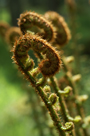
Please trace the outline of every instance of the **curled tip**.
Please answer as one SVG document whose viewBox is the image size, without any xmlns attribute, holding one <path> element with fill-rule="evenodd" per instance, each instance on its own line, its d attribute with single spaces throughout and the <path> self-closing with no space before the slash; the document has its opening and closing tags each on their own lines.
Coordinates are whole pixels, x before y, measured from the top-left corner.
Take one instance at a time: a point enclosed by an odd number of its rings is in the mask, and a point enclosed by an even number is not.
<svg viewBox="0 0 90 136">
<path fill-rule="evenodd" d="M 7 31 L 10 27 L 8 23 L 2 21 L 1 23 L 0 21 L 0 37 L 1 35 L 4 39 Z"/>
<path fill-rule="evenodd" d="M 33 77 L 35 77 L 39 74 L 39 70 L 38 67 L 31 70 L 33 71 L 30 72 Z"/>
<path fill-rule="evenodd" d="M 43 90 L 46 94 L 51 92 L 50 86 L 46 85 L 45 85 L 43 89 Z"/>
<path fill-rule="evenodd" d="M 19 19 L 18 20 L 18 25 L 19 25 L 22 32 L 24 35 L 27 31 L 28 30 L 34 32 L 40 36 L 44 37 L 42 38 L 45 39 L 50 42 L 51 42 L 55 39 L 56 35 L 53 27 L 51 23 L 42 16 L 41 15 L 34 12 L 26 12 L 22 14 L 21 14 Z"/>
<path fill-rule="evenodd" d="M 78 102 L 83 102 L 87 100 L 88 99 L 88 95 L 80 95 L 82 96 L 78 96 L 77 99 L 80 101 Z"/>
<path fill-rule="evenodd" d="M 42 88 L 45 84 L 46 80 L 47 79 L 43 77 L 41 78 L 37 81 L 36 86 L 42 86 Z"/>
<path fill-rule="evenodd" d="M 75 123 L 81 122 L 82 119 L 81 116 L 80 117 L 79 115 L 75 117 L 74 120 Z"/>
<path fill-rule="evenodd" d="M 34 61 L 32 59 L 28 58 L 25 63 L 25 70 L 28 71 L 32 70 L 34 67 Z M 23 63 L 23 58 L 21 58 L 21 59 Z"/>
<path fill-rule="evenodd" d="M 22 34 L 19 27 L 11 27 L 11 29 L 10 27 L 6 33 L 5 37 L 7 42 L 12 46 L 14 45 L 14 43 Z"/>
<path fill-rule="evenodd" d="M 71 90 L 72 92 L 72 88 L 69 86 L 68 86 L 64 88 L 64 90 L 66 93 L 70 93 Z"/>
<path fill-rule="evenodd" d="M 46 12 L 44 16 L 45 16 L 45 18 L 52 22 L 53 26 L 54 25 L 56 32 L 55 44 L 59 44 L 57 45 L 62 46 L 66 44 L 71 38 L 70 30 L 69 29 L 65 21 L 64 22 L 64 18 L 57 13 L 53 11 L 50 11 Z"/>
<path fill-rule="evenodd" d="M 49 97 L 49 99 L 52 105 L 54 105 L 57 101 L 57 95 L 54 93 L 52 93 Z"/>
<path fill-rule="evenodd" d="M 60 128 L 64 131 L 67 132 L 71 132 L 74 127 L 74 126 L 73 122 L 66 122 L 65 124 L 65 128 L 64 126 Z"/>
<path fill-rule="evenodd" d="M 59 90 L 58 93 L 60 93 L 62 95 L 67 95 L 71 92 L 69 91 L 72 91 L 72 88 L 70 86 L 66 86 L 68 87 L 64 88 L 64 91 Z"/>
<path fill-rule="evenodd" d="M 81 74 L 76 74 L 78 75 L 74 75 L 72 78 L 73 81 L 76 82 L 80 80 L 81 78 Z"/>
<path fill-rule="evenodd" d="M 69 63 L 73 62 L 74 61 L 74 57 L 72 56 L 70 56 L 66 58 L 66 62 Z"/>
<path fill-rule="evenodd" d="M 50 77 L 54 75 L 60 70 L 62 62 L 60 56 L 59 56 L 57 51 L 48 43 L 47 42 L 36 35 L 33 35 L 28 33 L 22 36 L 15 42 L 14 47 L 14 51 L 13 49 L 14 55 L 13 57 L 15 58 L 14 60 L 18 62 L 22 60 L 22 64 L 24 62 L 25 65 L 26 62 L 25 61 L 28 59 L 29 55 L 28 56 L 28 51 L 31 49 L 33 49 L 36 54 L 38 51 L 38 55 L 42 53 L 42 55 L 46 55 L 43 57 L 42 56 L 42 60 L 38 65 L 40 66 L 38 67 L 40 72 L 41 72 L 44 77 Z"/>
<path fill-rule="evenodd" d="M 75 123 L 77 123 L 81 122 L 82 119 L 80 115 L 79 117 L 79 115 L 74 118 L 68 115 L 69 116 L 67 116 L 69 121 L 71 121 Z"/>
</svg>

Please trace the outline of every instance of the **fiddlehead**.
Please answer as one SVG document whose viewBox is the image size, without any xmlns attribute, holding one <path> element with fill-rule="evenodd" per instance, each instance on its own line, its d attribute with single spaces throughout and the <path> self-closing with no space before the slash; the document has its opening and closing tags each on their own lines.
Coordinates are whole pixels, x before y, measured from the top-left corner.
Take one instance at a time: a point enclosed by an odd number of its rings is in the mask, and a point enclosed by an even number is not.
<svg viewBox="0 0 90 136">
<path fill-rule="evenodd" d="M 21 65 L 18 63 L 22 61 L 20 60 L 24 60 L 23 63 L 24 61 L 24 65 L 27 65 L 27 67 L 24 66 L 24 70 L 27 69 L 28 66 L 28 69 L 29 71 L 29 63 L 31 68 L 31 65 L 29 61 L 27 60 L 29 60 L 28 53 L 29 49 L 31 48 L 35 51 L 41 52 L 44 55 L 45 59 L 46 60 L 42 60 L 39 65 L 39 71 L 44 75 L 42 76 L 48 77 L 52 76 L 57 72 L 58 72 L 61 66 L 61 60 L 58 54 L 53 47 L 44 40 L 42 39 L 40 39 L 40 37 L 30 34 L 26 33 L 28 34 L 26 34 L 19 38 L 19 40 L 15 43 L 14 50 L 14 57 L 15 61 L 19 64 L 17 65 Z"/>
<path fill-rule="evenodd" d="M 20 15 L 20 18 L 18 20 L 18 25 L 19 25 L 21 30 L 23 33 L 24 35 L 27 31 L 28 30 L 32 31 L 31 30 L 33 26 L 35 27 L 36 26 L 39 32 L 37 33 L 40 35 L 42 35 L 42 37 L 48 41 L 53 41 L 55 38 L 55 34 L 52 24 L 49 22 L 44 18 L 40 15 L 36 13 L 32 12 L 27 12 L 25 13 Z M 44 36 L 42 33 L 42 31 L 44 31 Z M 41 32 L 39 31 L 42 30 Z"/>
<path fill-rule="evenodd" d="M 27 33 L 18 39 L 15 44 L 14 47 L 13 51 L 14 53 L 13 57 L 15 62 L 19 67 L 22 73 L 24 73 L 25 77 L 30 81 L 32 85 L 37 91 L 37 92 L 41 97 L 50 113 L 51 116 L 54 122 L 54 123 L 59 131 L 62 135 L 62 136 L 66 136 L 64 132 L 62 131 L 61 126 L 63 125 L 61 125 L 59 117 L 57 113 L 54 109 L 52 105 L 53 105 L 56 100 L 51 103 L 51 102 L 47 96 L 42 89 L 42 87 L 37 85 L 37 81 L 36 80 L 31 74 L 32 73 L 31 70 L 33 67 L 34 62 L 32 61 L 31 60 L 28 54 L 29 49 L 34 49 L 32 50 L 37 51 L 41 53 L 43 53 L 42 54 L 46 60 L 42 60 L 39 65 L 39 71 L 44 75 L 42 76 L 48 77 L 53 75 L 59 70 L 61 62 L 61 60 L 54 48 L 44 40 L 37 36 L 30 34 Z M 52 67 L 50 65 L 51 63 Z M 46 70 L 49 69 L 51 70 Z M 56 96 L 55 97 L 56 99 Z"/>
<path fill-rule="evenodd" d="M 69 91 L 72 91 L 72 88 L 70 86 L 66 86 L 68 87 L 64 88 L 64 91 L 59 90 L 58 93 L 62 95 L 63 96 L 67 95 L 71 92 Z"/>
<path fill-rule="evenodd" d="M 63 130 L 67 132 L 73 131 L 71 130 L 74 128 L 74 124 L 71 122 L 66 122 L 65 125 L 65 127 L 62 127 L 62 131 Z"/>
<path fill-rule="evenodd" d="M 57 33 L 56 37 L 55 42 L 54 44 L 58 44 L 59 46 L 63 46 L 64 45 L 70 40 L 71 36 L 70 31 L 65 21 L 64 22 L 64 18 L 57 13 L 52 11 L 47 11 L 49 12 L 46 12 L 44 16 L 45 16 L 45 18 L 52 22 L 52 23 L 54 26 L 56 30 L 56 35 Z"/>
<path fill-rule="evenodd" d="M 46 106 L 50 112 L 51 116 L 54 121 L 54 122 L 57 127 L 57 128 L 61 130 L 61 126 L 63 126 L 59 123 L 60 121 L 60 119 L 59 119 L 57 114 L 55 110 L 54 112 L 53 109 L 50 107 L 52 106 L 56 103 L 57 97 L 57 95 L 55 94 L 51 94 L 48 99 L 45 97 L 48 97 L 44 95 L 47 95 L 42 93 L 45 93 L 41 91 L 39 87 L 41 86 L 39 85 L 38 87 L 35 77 L 32 76 L 31 65 L 33 69 L 33 60 L 32 63 L 29 63 L 29 61 L 31 62 L 30 58 L 28 54 L 28 52 L 30 48 L 34 50 L 35 53 L 38 53 L 38 58 L 39 56 L 41 60 L 42 59 L 37 70 L 38 71 L 42 73 L 44 77 L 50 77 L 54 76 L 54 74 L 58 71 L 59 71 L 61 64 L 61 60 L 57 52 L 51 45 L 44 40 L 37 36 L 33 34 L 28 33 L 19 38 L 19 39 L 16 43 L 14 49 L 14 55 L 13 57 L 22 72 L 31 83 L 34 88 L 39 91 L 39 94 L 43 100 L 45 102 Z M 65 112 L 66 112 L 64 103 L 63 104 L 61 96 L 62 91 L 61 91 L 59 92 L 58 93 L 60 98 L 59 99 L 61 103 L 62 101 L 62 106 Z M 67 95 L 69 92 L 69 90 L 65 90 L 65 93 L 62 95 Z M 43 57 L 40 57 L 40 54 L 43 55 Z M 65 114 L 66 119 L 68 122 L 68 120 Z M 53 112 L 51 115 L 51 109 L 52 111 Z M 74 134 L 71 131 L 72 135 Z M 27 69 L 28 66 L 28 71 Z M 66 114 L 68 113 L 64 113 Z M 58 122 L 57 120 L 58 118 Z"/>
<path fill-rule="evenodd" d="M 4 22 L 0 22 L 0 35 L 4 38 L 6 34 L 6 31 L 10 28 L 9 24 L 8 24 Z"/>
<path fill-rule="evenodd" d="M 7 43 L 13 46 L 14 43 L 16 39 L 17 40 L 22 34 L 20 30 L 20 28 L 16 27 L 11 27 L 11 29 L 10 27 L 6 33 L 6 37 L 5 37 L 7 42 L 9 42 Z"/>
<path fill-rule="evenodd" d="M 52 105 L 54 105 L 56 103 L 57 99 L 57 95 L 54 93 L 52 93 L 49 97 L 49 99 Z"/>
</svg>

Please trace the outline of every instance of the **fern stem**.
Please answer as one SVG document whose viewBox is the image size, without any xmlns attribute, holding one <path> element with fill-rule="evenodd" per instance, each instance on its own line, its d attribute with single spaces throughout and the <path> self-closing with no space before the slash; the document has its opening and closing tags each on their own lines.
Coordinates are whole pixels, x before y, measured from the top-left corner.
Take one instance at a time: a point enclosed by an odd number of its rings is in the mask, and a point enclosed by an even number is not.
<svg viewBox="0 0 90 136">
<path fill-rule="evenodd" d="M 52 83 L 52 85 L 56 93 L 59 98 L 59 100 L 62 110 L 65 122 L 68 122 L 69 121 L 68 116 L 68 110 L 65 104 L 64 100 L 61 96 L 59 92 L 60 89 L 58 87 L 56 83 L 57 82 L 55 82 L 53 77 L 50 78 L 50 79 Z M 71 132 L 71 136 L 75 136 L 75 133 Z"/>
<path fill-rule="evenodd" d="M 73 89 L 73 92 L 75 99 L 78 94 L 76 93 L 78 93 L 74 82 L 71 77 L 72 77 L 72 73 L 70 78 L 70 76 L 67 75 L 69 74 L 67 74 L 65 75 L 68 80 L 70 85 Z M 79 101 L 78 98 L 76 103 L 75 101 L 76 107 L 76 109 L 79 115 L 81 116 L 82 120 L 83 120 L 85 116 L 83 112 L 82 113 L 82 108 L 80 104 L 79 105 Z M 67 63 L 66 64 L 65 60 L 63 56 L 62 61 L 64 65 L 64 66 L 63 70 L 65 71 L 66 74 L 69 70 Z M 85 136 L 89 136 L 88 132 L 87 132 L 86 128 L 82 128 L 84 135 Z"/>
</svg>

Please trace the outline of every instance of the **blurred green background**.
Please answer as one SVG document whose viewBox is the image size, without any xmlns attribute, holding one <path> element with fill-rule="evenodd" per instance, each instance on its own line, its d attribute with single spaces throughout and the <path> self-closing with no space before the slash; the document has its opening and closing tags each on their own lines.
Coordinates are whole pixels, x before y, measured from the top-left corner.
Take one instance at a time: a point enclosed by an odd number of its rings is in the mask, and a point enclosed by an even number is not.
<svg viewBox="0 0 90 136">
<path fill-rule="evenodd" d="M 90 4 L 88 0 L 76 0 L 76 6 L 73 12 L 71 13 L 70 9 L 64 0 L 43 0 L 45 1 L 39 0 L 8 0 L 0 0 L 0 21 L 2 20 L 7 22 L 12 26 L 17 26 L 17 18 L 19 18 L 20 14 L 27 10 L 36 12 L 42 14 L 49 10 L 56 11 L 61 15 L 64 17 L 70 28 L 72 33 L 72 38 L 70 42 L 64 47 L 63 48 L 65 57 L 66 56 L 73 55 L 75 56 L 74 71 L 73 73 L 76 74 L 80 73 L 82 75 L 82 79 L 81 80 L 78 84 L 79 92 L 79 94 L 88 94 L 89 98 L 84 104 L 86 115 L 90 115 Z M 11 58 L 12 54 L 9 50 L 8 45 L 0 36 L 0 136 L 28 136 L 32 135 L 34 136 L 38 136 L 40 135 L 38 131 L 38 129 L 32 117 L 33 113 L 32 109 L 30 105 L 28 105 L 30 109 L 28 112 L 28 106 L 24 106 L 27 99 L 27 94 L 23 85 L 24 79 L 20 77 L 22 76 L 20 74 L 15 67 L 16 67 Z M 44 128 L 44 135 L 50 136 L 49 132 L 47 130 L 47 126 L 45 130 Z M 44 123 L 42 117 L 41 120 L 41 124 L 43 124 Z M 31 87 L 31 91 L 35 91 L 32 89 Z M 56 76 L 59 77 L 59 75 Z M 19 76 L 20 78 L 17 77 Z"/>
</svg>

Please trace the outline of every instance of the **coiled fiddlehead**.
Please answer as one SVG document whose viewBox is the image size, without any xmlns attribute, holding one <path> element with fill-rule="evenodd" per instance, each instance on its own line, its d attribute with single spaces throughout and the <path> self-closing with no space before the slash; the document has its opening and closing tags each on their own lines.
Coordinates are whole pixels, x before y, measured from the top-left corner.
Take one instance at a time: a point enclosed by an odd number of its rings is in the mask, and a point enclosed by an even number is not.
<svg viewBox="0 0 90 136">
<path fill-rule="evenodd" d="M 13 51 L 14 53 L 13 58 L 15 62 L 19 67 L 22 73 L 24 73 L 25 77 L 30 81 L 32 85 L 37 91 L 37 92 L 41 97 L 50 113 L 51 116 L 58 130 L 62 135 L 62 136 L 66 136 L 62 129 L 61 128 L 62 124 L 61 126 L 60 120 L 57 114 L 52 105 L 47 96 L 42 89 L 42 87 L 38 86 L 36 80 L 31 74 L 31 72 L 30 72 L 33 67 L 34 63 L 33 62 L 30 58 L 28 54 L 28 52 L 30 48 L 34 50 L 35 52 L 36 50 L 43 54 L 46 54 L 46 60 L 42 60 L 41 63 L 40 65 L 39 63 L 39 69 L 42 74 L 46 77 L 54 75 L 56 72 L 57 71 L 59 70 L 61 62 L 60 58 L 57 53 L 54 49 L 54 48 L 49 45 L 45 40 L 41 39 L 40 38 L 40 37 L 30 34 L 29 35 L 28 33 L 24 35 L 18 39 L 15 43 Z M 47 70 L 48 68 L 52 70 Z M 52 67 L 50 65 L 51 63 Z M 54 63 L 54 68 L 53 66 Z M 54 70 L 55 68 L 55 72 Z"/>
<path fill-rule="evenodd" d="M 34 62 L 31 60 L 28 54 L 28 52 L 30 48 L 34 50 L 34 52 L 38 54 L 37 56 L 42 60 L 39 65 L 39 68 L 37 68 L 36 67 L 35 72 L 36 70 L 42 73 L 44 77 L 50 77 L 54 76 L 55 73 L 58 72 L 61 66 L 61 60 L 58 54 L 59 54 L 51 45 L 44 40 L 39 37 L 39 36 L 32 34 L 33 33 L 29 31 L 29 33 L 27 33 L 21 37 L 19 39 L 15 44 L 13 52 L 14 52 L 13 59 L 14 57 L 14 60 L 19 67 L 21 71 L 25 76 L 31 83 L 33 87 L 37 90 L 38 93 L 41 97 L 49 111 L 52 118 L 54 122 L 54 123 L 59 131 L 61 132 L 62 136 L 64 135 L 65 136 L 65 133 L 62 131 L 61 126 L 62 126 L 58 115 L 54 108 L 53 110 L 53 105 L 54 105 L 56 101 L 57 95 L 55 95 L 55 98 L 53 102 L 51 99 L 51 97 L 48 98 L 47 94 L 43 92 L 42 87 L 39 83 L 38 85 L 37 82 L 35 78 L 32 74 L 32 71 L 31 71 L 34 66 Z M 62 104 L 64 109 L 65 107 L 62 101 Z M 60 93 L 59 96 L 61 95 L 62 91 L 58 92 Z M 61 96 L 60 99 L 61 102 L 62 100 Z M 53 33 L 51 36 L 53 37 Z M 68 93 L 67 90 L 66 93 Z M 26 31 L 28 30 L 27 28 Z M 43 58 L 42 56 L 43 54 Z M 37 71 L 36 73 L 38 73 Z M 52 96 L 51 94 L 50 96 Z M 68 122 L 68 119 L 67 120 Z"/>
<path fill-rule="evenodd" d="M 74 124 L 71 122 L 67 122 L 66 124 L 65 122 L 65 127 L 62 127 L 62 131 L 63 130 L 67 132 L 72 131 L 73 127 L 74 129 Z"/>
<path fill-rule="evenodd" d="M 0 35 L 4 38 L 7 30 L 10 28 L 9 24 L 8 24 L 5 22 L 0 22 Z"/>
<path fill-rule="evenodd" d="M 18 63 L 21 62 L 21 59 L 24 59 L 25 63 L 27 63 L 28 56 L 28 52 L 31 47 L 34 51 L 36 51 L 40 52 L 44 55 L 45 53 L 45 60 L 42 60 L 39 65 L 39 68 L 40 72 L 44 75 L 42 76 L 48 77 L 52 76 L 57 72 L 59 71 L 61 63 L 61 60 L 58 54 L 52 46 L 51 48 L 51 45 L 44 40 L 42 39 L 40 39 L 40 37 L 30 34 L 26 33 L 28 34 L 26 34 L 19 38 L 19 40 L 15 43 L 14 48 L 14 57 L 15 61 L 19 64 L 17 65 L 21 65 Z M 28 69 L 29 71 L 29 67 L 32 67 L 28 65 L 30 64 L 28 63 L 27 65 L 29 66 Z M 25 71 L 25 67 L 24 65 L 24 69 Z"/>
<path fill-rule="evenodd" d="M 57 33 L 56 37 L 55 42 L 54 44 L 58 44 L 59 46 L 63 46 L 64 45 L 70 40 L 71 36 L 70 31 L 65 21 L 64 22 L 64 18 L 57 13 L 52 11 L 47 11 L 49 12 L 46 12 L 44 16 L 45 16 L 45 18 L 52 22 L 52 23 L 54 26 L 56 30 L 56 35 Z"/>
<path fill-rule="evenodd" d="M 35 26 L 39 29 L 40 29 L 38 33 L 40 36 L 42 33 L 42 37 L 48 41 L 49 41 L 49 42 L 54 40 L 55 38 L 55 33 L 51 23 L 49 22 L 44 18 L 40 15 L 36 13 L 32 12 L 27 12 L 25 13 L 20 15 L 20 18 L 18 20 L 18 25 L 19 25 L 21 30 L 23 33 L 24 34 L 28 31 L 26 30 L 31 30 L 32 27 Z M 40 35 L 40 30 L 44 30 L 44 34 L 43 36 L 42 31 Z"/>
<path fill-rule="evenodd" d="M 9 43 L 12 47 L 13 45 L 16 39 L 17 40 L 22 34 L 19 27 L 10 27 L 8 30 L 8 32 L 7 30 L 5 35 L 6 37 L 5 36 L 7 43 L 8 41 L 8 45 Z"/>
</svg>

